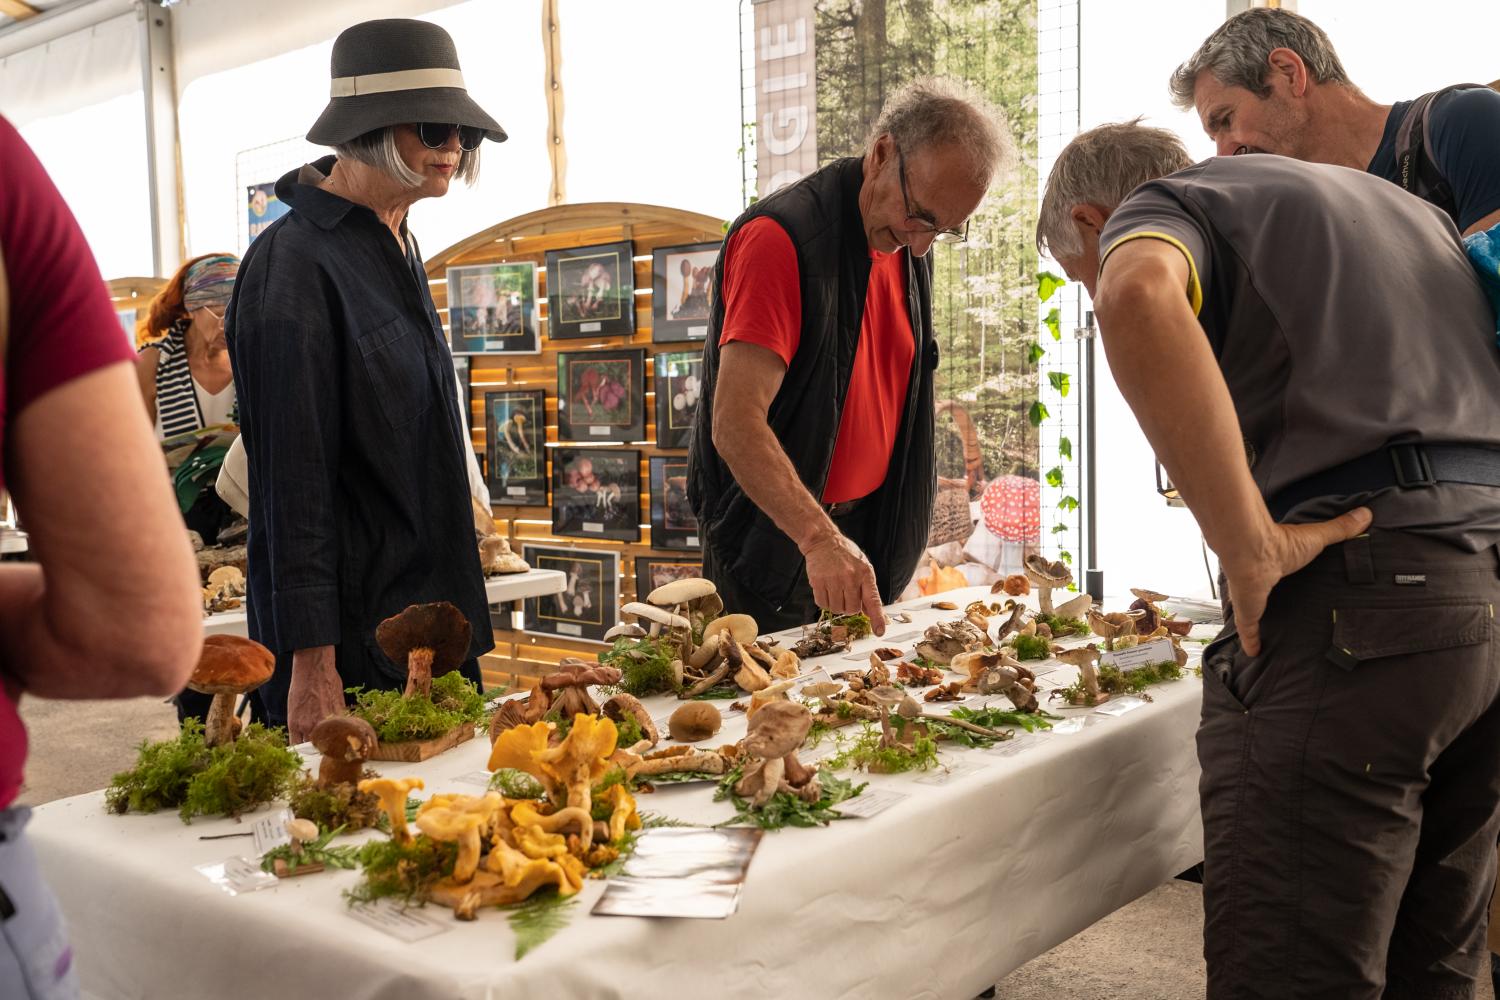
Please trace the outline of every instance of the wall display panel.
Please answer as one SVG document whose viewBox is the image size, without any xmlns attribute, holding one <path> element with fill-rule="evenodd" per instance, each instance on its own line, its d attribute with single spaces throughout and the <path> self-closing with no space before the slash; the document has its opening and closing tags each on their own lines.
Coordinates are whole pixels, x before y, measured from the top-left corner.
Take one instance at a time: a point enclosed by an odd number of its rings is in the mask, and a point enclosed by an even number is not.
<svg viewBox="0 0 1500 1000">
<path fill-rule="evenodd" d="M 658 549 L 676 549 L 697 551 L 700 547 L 698 523 L 688 499 L 687 482 L 688 458 L 673 456 L 653 456 L 650 460 L 651 502 L 651 546 Z"/>
<path fill-rule="evenodd" d="M 560 441 L 629 443 L 643 440 L 645 432 L 644 398 L 645 392 L 645 351 L 640 349 L 565 352 L 557 354 L 558 401 L 558 437 Z"/>
<path fill-rule="evenodd" d="M 546 429 L 545 393 L 541 390 L 486 391 L 484 398 L 486 480 L 493 503 L 526 506 L 547 506 L 548 488 L 545 441 Z"/>
<path fill-rule="evenodd" d="M 710 242 L 659 248 L 653 252 L 653 319 L 652 340 L 657 343 L 703 340 L 707 335 L 712 304 L 714 269 L 722 243 Z"/>
<path fill-rule="evenodd" d="M 640 452 L 633 449 L 595 449 L 560 447 L 553 452 L 552 531 L 557 536 L 635 541 L 640 539 Z"/>
<path fill-rule="evenodd" d="M 701 390 L 702 374 L 702 353 L 698 350 L 679 352 L 660 353 L 655 356 L 656 439 L 658 447 L 666 449 L 688 448 Z"/>
<path fill-rule="evenodd" d="M 537 310 L 538 292 L 538 272 L 535 264 L 527 261 L 447 268 L 448 320 L 452 350 L 455 355 L 512 354 L 537 354 L 541 350 Z"/>
<path fill-rule="evenodd" d="M 549 307 L 548 338 L 558 340 L 632 335 L 635 330 L 634 278 L 632 243 L 625 242 L 548 251 L 546 258 Z"/>
</svg>

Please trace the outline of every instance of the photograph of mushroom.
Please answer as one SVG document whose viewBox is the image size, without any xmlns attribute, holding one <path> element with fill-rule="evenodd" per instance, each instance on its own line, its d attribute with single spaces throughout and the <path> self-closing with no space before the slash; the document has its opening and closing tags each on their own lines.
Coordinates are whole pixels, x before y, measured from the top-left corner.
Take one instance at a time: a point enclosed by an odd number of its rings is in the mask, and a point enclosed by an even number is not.
<svg viewBox="0 0 1500 1000">
<path fill-rule="evenodd" d="M 718 241 L 657 248 L 653 253 L 653 343 L 703 340 L 707 334 L 713 294 L 713 273 L 721 245 Z"/>
<path fill-rule="evenodd" d="M 557 358 L 558 386 L 558 437 L 562 441 L 631 443 L 642 441 L 645 433 L 644 396 L 645 351 L 641 349 L 614 350 L 558 353 Z"/>
<path fill-rule="evenodd" d="M 523 630 L 528 633 L 604 642 L 604 635 L 616 622 L 619 603 L 619 557 L 618 552 L 525 545 L 522 554 L 529 564 L 539 569 L 562 571 L 566 578 L 562 593 L 525 599 Z"/>
<path fill-rule="evenodd" d="M 654 456 L 650 458 L 651 520 L 651 547 L 659 549 L 676 549 L 697 551 L 700 547 L 698 523 L 688 499 L 687 486 L 687 461 L 686 457 Z"/>
<path fill-rule="evenodd" d="M 688 448 L 701 387 L 702 367 L 702 351 L 660 353 L 655 356 L 656 440 L 659 448 Z"/>
<path fill-rule="evenodd" d="M 545 393 L 541 390 L 513 390 L 484 393 L 484 405 L 486 436 L 486 479 L 492 503 L 528 506 L 544 506 L 548 503 L 547 474 L 545 455 Z"/>
<path fill-rule="evenodd" d="M 640 452 L 636 450 L 559 448 L 553 454 L 552 526 L 554 534 L 562 536 L 636 541 L 640 538 L 639 481 Z"/>
<path fill-rule="evenodd" d="M 548 336 L 552 339 L 572 339 L 607 336 L 629 336 L 635 330 L 634 279 L 631 243 L 626 242 L 547 251 L 546 260 L 549 311 Z"/>
<path fill-rule="evenodd" d="M 449 330 L 453 355 L 504 354 L 537 354 L 540 350 L 537 310 L 538 290 L 537 266 L 530 262 L 512 262 L 447 268 L 447 286 Z"/>
<path fill-rule="evenodd" d="M 702 576 L 702 562 L 642 556 L 638 556 L 635 561 L 636 573 L 636 593 L 640 599 L 667 584 L 682 579 L 697 578 Z"/>
</svg>

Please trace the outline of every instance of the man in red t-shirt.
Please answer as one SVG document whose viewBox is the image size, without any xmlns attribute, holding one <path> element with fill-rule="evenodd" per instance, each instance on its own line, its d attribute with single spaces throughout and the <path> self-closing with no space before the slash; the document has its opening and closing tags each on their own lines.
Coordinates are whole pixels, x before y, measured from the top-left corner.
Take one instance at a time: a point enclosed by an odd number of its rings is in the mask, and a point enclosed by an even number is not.
<svg viewBox="0 0 1500 1000">
<path fill-rule="evenodd" d="M 134 379 L 132 346 L 121 329 L 83 234 L 33 154 L 9 123 L 0 117 L 0 376 L 0 486 L 9 491 L 27 528 L 36 562 L 0 564 L 0 997 L 67 996 L 77 993 L 71 955 L 56 904 L 41 881 L 23 829 L 30 810 L 13 805 L 21 786 L 27 739 L 17 708 L 23 692 L 49 698 L 107 698 L 175 694 L 185 684 L 202 646 L 201 599 L 196 564 Z"/>
<path fill-rule="evenodd" d="M 891 572 L 866 558 L 882 525 L 872 497 L 886 484 L 891 467 L 915 456 L 892 454 L 898 440 L 930 461 L 932 424 L 908 423 L 908 407 L 930 398 L 915 391 L 920 378 L 930 391 L 932 357 L 917 357 L 919 343 L 932 353 L 929 271 L 917 265 L 936 241 L 960 242 L 1010 144 L 1002 124 L 985 102 L 945 81 L 922 79 L 893 94 L 883 110 L 862 161 L 839 161 L 756 206 L 733 229 L 722 254 L 717 364 L 709 363 L 713 456 L 695 439 L 695 461 L 723 460 L 737 485 L 805 559 L 805 582 L 785 598 L 751 586 L 731 566 L 732 558 L 759 558 L 755 553 L 727 555 L 742 540 L 705 535 L 705 567 L 735 610 L 750 612 L 767 628 L 816 620 L 819 610 L 868 614 L 877 633 L 884 629 L 878 574 L 892 592 L 903 588 L 909 575 L 926 534 L 902 551 L 907 564 Z M 819 430 L 803 424 L 778 431 L 769 416 L 785 408 L 789 385 L 796 394 L 832 395 L 836 423 Z M 828 362 L 824 341 L 837 340 L 835 375 L 809 388 L 797 367 Z M 902 508 L 902 517 L 930 519 L 931 484 L 927 481 Z M 811 457 L 798 436 L 825 433 L 834 437 L 831 458 Z M 838 242 L 839 261 L 808 258 L 829 253 L 826 232 L 833 227 L 854 234 Z M 820 347 L 798 353 L 811 322 Z M 847 305 L 868 266 L 862 304 Z M 830 288 L 829 273 L 853 276 Z M 849 180 L 831 181 L 829 171 L 843 171 Z M 833 211 L 848 196 L 845 216 Z M 704 509 L 713 509 L 716 498 L 703 497 Z M 912 285 L 920 276 L 924 301 Z"/>
</svg>

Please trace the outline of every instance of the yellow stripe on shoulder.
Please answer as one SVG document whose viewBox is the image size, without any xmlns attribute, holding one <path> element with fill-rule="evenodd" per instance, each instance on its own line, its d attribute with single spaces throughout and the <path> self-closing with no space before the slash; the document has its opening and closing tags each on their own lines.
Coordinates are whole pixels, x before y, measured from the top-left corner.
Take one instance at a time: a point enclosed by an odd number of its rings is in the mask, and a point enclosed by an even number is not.
<svg viewBox="0 0 1500 1000">
<path fill-rule="evenodd" d="M 1203 300 L 1203 294 L 1194 257 L 1185 245 L 1178 239 L 1168 234 L 1157 231 L 1143 231 L 1127 233 L 1116 240 L 1101 254 L 1100 263 L 1101 268 L 1111 253 L 1124 243 L 1137 239 L 1147 238 L 1160 240 L 1177 248 L 1184 256 L 1189 266 L 1189 276 L 1186 290 L 1195 316 L 1200 313 Z"/>
</svg>

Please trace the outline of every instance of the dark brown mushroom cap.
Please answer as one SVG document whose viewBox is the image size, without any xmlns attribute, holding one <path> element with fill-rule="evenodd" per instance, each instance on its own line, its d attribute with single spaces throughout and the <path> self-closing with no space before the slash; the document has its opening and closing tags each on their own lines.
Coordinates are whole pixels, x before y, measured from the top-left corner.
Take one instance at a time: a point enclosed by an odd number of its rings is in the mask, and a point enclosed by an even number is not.
<svg viewBox="0 0 1500 1000">
<path fill-rule="evenodd" d="M 436 677 L 456 669 L 467 659 L 471 633 L 470 623 L 459 609 L 449 602 L 434 602 L 409 606 L 400 613 L 381 622 L 376 631 L 376 639 L 381 649 L 393 663 L 405 668 L 410 650 L 421 648 L 433 649 L 431 676 Z"/>
<path fill-rule="evenodd" d="M 367 761 L 378 747 L 377 733 L 368 722 L 356 716 L 342 715 L 328 717 L 316 725 L 309 736 L 310 741 L 322 755 L 345 761 Z"/>
<path fill-rule="evenodd" d="M 274 670 L 275 658 L 271 651 L 259 643 L 244 637 L 229 635 L 213 635 L 205 638 L 199 662 L 187 685 L 190 690 L 205 694 L 242 694 L 254 689 L 270 679 Z"/>
<path fill-rule="evenodd" d="M 595 685 L 610 685 L 618 683 L 622 677 L 619 668 L 609 667 L 576 658 L 568 657 L 560 661 L 560 669 L 542 679 L 541 686 L 546 691 L 551 692 L 567 687 Z"/>
</svg>

